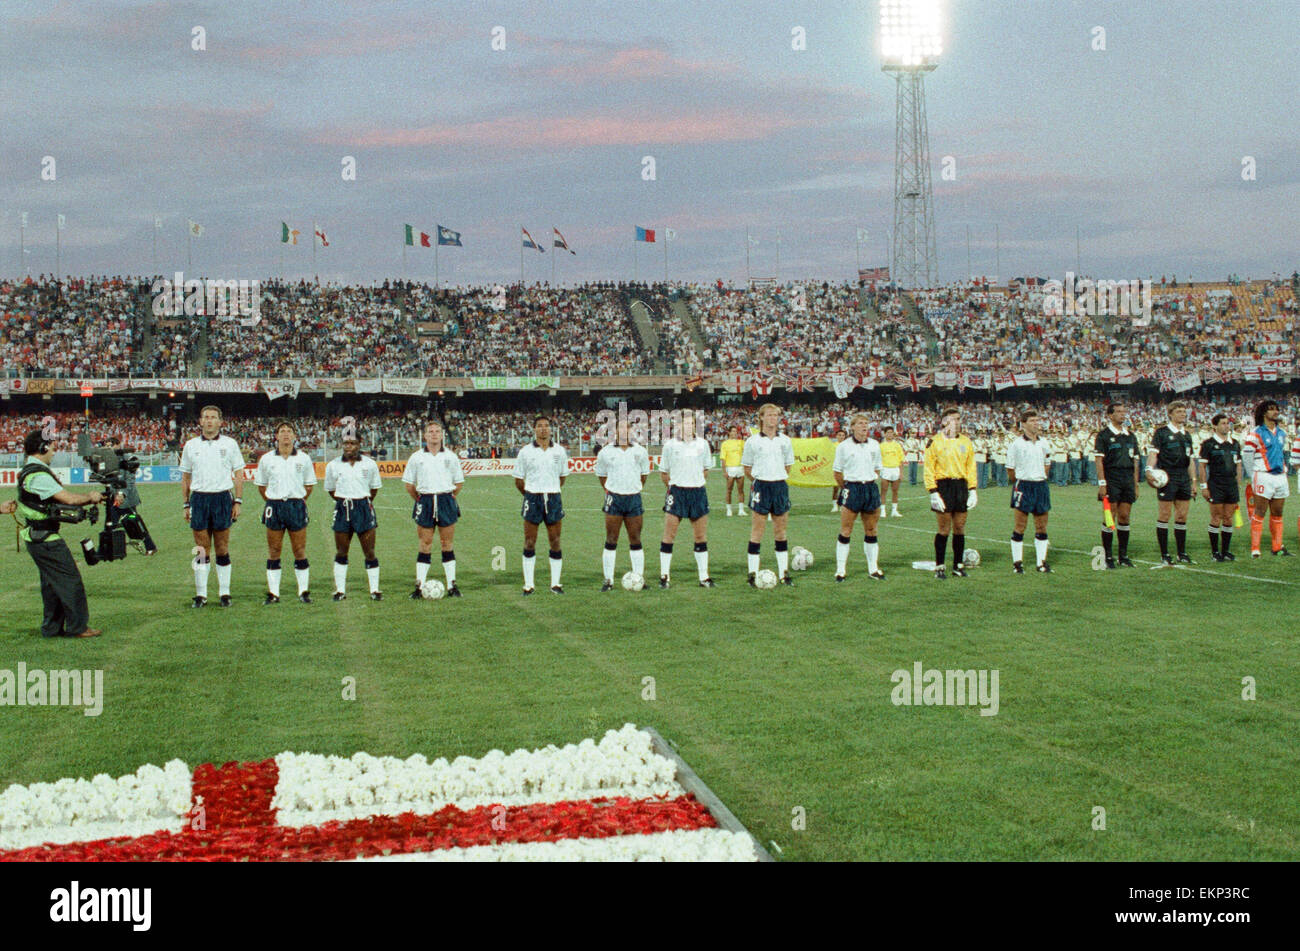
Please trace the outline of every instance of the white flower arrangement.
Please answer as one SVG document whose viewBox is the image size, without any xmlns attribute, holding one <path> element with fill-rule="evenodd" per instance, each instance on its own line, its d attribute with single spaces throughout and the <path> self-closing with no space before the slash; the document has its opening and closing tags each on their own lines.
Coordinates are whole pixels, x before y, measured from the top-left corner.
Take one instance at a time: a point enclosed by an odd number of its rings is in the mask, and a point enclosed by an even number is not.
<svg viewBox="0 0 1300 951">
<path fill-rule="evenodd" d="M 452 803 L 464 810 L 495 803 L 510 806 L 601 797 L 638 799 L 681 796 L 685 792 L 675 780 L 675 763 L 652 752 L 650 736 L 629 723 L 619 731 L 609 730 L 599 743 L 587 738 L 578 744 L 509 753 L 494 749 L 479 759 L 464 756 L 430 762 L 421 754 L 402 759 L 359 753 L 349 758 L 285 752 L 276 758 L 280 778 L 272 802 L 280 825 L 299 826 L 405 812 L 432 813 Z"/>
<path fill-rule="evenodd" d="M 90 779 L 62 779 L 53 783 L 14 784 L 0 793 L 0 849 L 11 850 L 49 843 L 56 844 L 119 836 L 138 836 L 166 830 L 179 831 L 184 827 L 191 808 L 192 770 L 180 760 L 172 760 L 162 768 L 148 763 L 132 774 L 115 779 L 103 773 Z"/>
<path fill-rule="evenodd" d="M 715 828 L 708 828 L 600 838 L 578 838 L 547 842 L 518 843 L 437 849 L 432 851 L 368 858 L 359 861 L 404 862 L 757 862 L 752 840 L 747 834 Z"/>
</svg>

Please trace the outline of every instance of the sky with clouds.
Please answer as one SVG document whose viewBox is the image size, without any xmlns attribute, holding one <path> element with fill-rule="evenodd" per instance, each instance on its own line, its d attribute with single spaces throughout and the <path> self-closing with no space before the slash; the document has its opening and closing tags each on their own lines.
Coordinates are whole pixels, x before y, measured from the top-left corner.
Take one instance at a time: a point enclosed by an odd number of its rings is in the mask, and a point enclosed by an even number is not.
<svg viewBox="0 0 1300 951">
<path fill-rule="evenodd" d="M 311 224 L 321 224 L 332 244 L 315 252 L 320 279 L 364 283 L 400 276 L 433 280 L 433 251 L 401 247 L 404 223 L 431 232 L 438 223 L 462 232 L 465 246 L 439 252 L 440 278 L 453 285 L 518 280 L 521 224 L 549 248 L 524 256 L 527 281 L 551 278 L 550 227 L 557 226 L 577 253 L 554 261 L 560 282 L 664 276 L 664 247 L 633 243 L 635 225 L 677 231 L 667 259 L 671 279 L 744 281 L 746 228 L 758 240 L 748 262 L 753 276 L 777 276 L 785 278 L 849 279 L 858 263 L 857 229 L 868 230 L 861 265 L 884 265 L 893 207 L 894 81 L 880 69 L 875 2 L 592 0 L 561 3 L 442 2 L 4 0 L 0 14 L 0 274 L 21 274 L 20 214 L 29 212 L 26 265 L 33 274 L 55 270 L 56 215 L 66 214 L 60 264 L 70 273 L 152 273 L 156 215 L 159 271 L 186 267 L 186 219 L 205 226 L 192 245 L 194 271 L 227 278 L 312 274 Z M 945 54 L 926 82 L 940 277 L 957 278 L 977 272 L 1005 277 L 1030 273 L 1059 277 L 1080 257 L 1084 273 L 1110 278 L 1289 274 L 1300 262 L 1300 138 L 1296 132 L 1300 23 L 1292 3 L 1206 0 L 946 0 Z M 280 221 L 302 230 L 302 245 L 281 247 Z M 341 178 L 343 156 L 356 158 L 356 181 Z M 190 49 L 195 26 L 206 31 L 206 51 Z M 55 181 L 40 179 L 46 155 L 55 158 Z M 654 156 L 656 180 L 642 179 L 644 156 Z M 791 49 L 793 28 L 803 27 L 807 49 Z M 940 178 L 943 157 L 952 156 L 955 181 Z M 1244 156 L 1254 157 L 1256 180 L 1242 179 Z M 1094 27 L 1104 27 L 1106 50 L 1094 50 Z M 492 49 L 495 27 L 504 29 L 505 50 Z"/>
</svg>

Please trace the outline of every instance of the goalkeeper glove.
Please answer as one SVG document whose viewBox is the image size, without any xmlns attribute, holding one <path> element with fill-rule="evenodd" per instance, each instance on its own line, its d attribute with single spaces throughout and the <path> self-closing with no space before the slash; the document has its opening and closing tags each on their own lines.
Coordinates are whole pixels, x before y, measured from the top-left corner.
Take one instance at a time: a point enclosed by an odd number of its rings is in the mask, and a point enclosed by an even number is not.
<svg viewBox="0 0 1300 951">
<path fill-rule="evenodd" d="M 930 493 L 930 506 L 934 512 L 943 512 L 946 510 L 942 498 L 939 493 L 936 491 Z"/>
</svg>

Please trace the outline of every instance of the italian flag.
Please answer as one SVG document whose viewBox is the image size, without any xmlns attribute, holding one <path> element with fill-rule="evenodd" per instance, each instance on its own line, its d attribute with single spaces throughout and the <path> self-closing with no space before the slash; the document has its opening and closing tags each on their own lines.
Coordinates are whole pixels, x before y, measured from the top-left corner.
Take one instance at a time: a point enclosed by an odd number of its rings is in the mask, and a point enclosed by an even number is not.
<svg viewBox="0 0 1300 951">
<path fill-rule="evenodd" d="M 411 225 L 405 225 L 405 245 L 410 246 L 414 246 L 431 247 L 431 236 L 427 233 L 415 230 Z"/>
</svg>

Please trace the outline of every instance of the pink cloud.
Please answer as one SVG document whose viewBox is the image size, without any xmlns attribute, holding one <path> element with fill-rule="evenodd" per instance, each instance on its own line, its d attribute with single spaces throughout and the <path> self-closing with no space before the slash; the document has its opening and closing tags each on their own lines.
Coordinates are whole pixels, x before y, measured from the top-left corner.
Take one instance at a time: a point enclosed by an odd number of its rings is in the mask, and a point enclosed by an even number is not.
<svg viewBox="0 0 1300 951">
<path fill-rule="evenodd" d="M 364 147 L 443 146 L 466 146 L 507 149 L 568 148 L 656 143 L 686 144 L 759 140 L 784 129 L 817 124 L 816 117 L 760 116 L 722 109 L 662 118 L 626 115 L 593 115 L 554 118 L 532 117 L 509 117 L 457 125 L 434 125 L 405 129 L 370 128 L 353 133 L 334 131 L 318 139 L 319 144 L 347 143 Z"/>
</svg>

